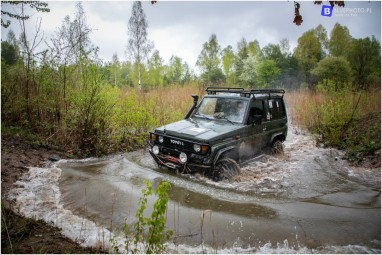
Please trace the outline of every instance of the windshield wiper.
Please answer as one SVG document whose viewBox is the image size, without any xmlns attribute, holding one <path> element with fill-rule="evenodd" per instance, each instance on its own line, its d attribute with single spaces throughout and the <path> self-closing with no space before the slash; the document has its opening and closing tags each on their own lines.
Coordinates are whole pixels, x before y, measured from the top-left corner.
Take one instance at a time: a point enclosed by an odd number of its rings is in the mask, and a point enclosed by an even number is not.
<svg viewBox="0 0 382 255">
<path fill-rule="evenodd" d="M 224 117 L 224 113 L 220 112 L 217 113 L 216 114 L 215 112 L 214 117 L 220 119 L 224 119 L 231 123 L 233 125 L 235 124 L 225 116 Z"/>
<path fill-rule="evenodd" d="M 193 116 L 199 117 L 210 120 L 211 120 L 213 119 L 205 115 L 201 114 L 196 114 Z"/>
<path fill-rule="evenodd" d="M 220 119 L 224 119 L 231 123 L 233 126 L 234 124 L 235 123 L 230 120 L 225 116 L 221 116 Z"/>
</svg>

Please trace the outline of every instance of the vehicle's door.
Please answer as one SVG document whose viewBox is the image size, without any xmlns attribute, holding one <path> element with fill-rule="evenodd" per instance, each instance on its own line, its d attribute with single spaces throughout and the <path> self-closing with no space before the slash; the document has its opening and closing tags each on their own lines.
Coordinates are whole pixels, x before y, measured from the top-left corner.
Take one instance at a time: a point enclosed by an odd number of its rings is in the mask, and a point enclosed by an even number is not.
<svg viewBox="0 0 382 255">
<path fill-rule="evenodd" d="M 258 99 L 253 99 L 249 106 L 249 112 L 245 124 L 246 125 L 244 131 L 245 135 L 245 139 L 242 140 L 240 146 L 240 153 L 241 157 L 245 160 L 251 158 L 256 155 L 260 154 L 262 148 L 264 143 L 263 134 L 263 124 L 265 116 L 264 107 L 265 101 Z"/>
<path fill-rule="evenodd" d="M 266 144 L 270 144 L 272 141 L 272 137 L 276 134 L 281 134 L 287 127 L 287 121 L 285 107 L 284 103 L 282 98 L 273 98 L 267 100 L 266 109 L 266 119 L 263 124 L 263 129 L 264 135 L 266 138 Z"/>
</svg>

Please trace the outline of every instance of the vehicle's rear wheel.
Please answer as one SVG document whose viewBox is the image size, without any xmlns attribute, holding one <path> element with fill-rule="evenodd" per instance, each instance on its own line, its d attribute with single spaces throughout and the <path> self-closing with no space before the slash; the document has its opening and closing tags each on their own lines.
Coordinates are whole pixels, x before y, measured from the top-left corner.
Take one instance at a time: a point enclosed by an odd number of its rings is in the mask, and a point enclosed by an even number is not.
<svg viewBox="0 0 382 255">
<path fill-rule="evenodd" d="M 275 140 L 272 144 L 271 151 L 272 155 L 283 155 L 284 153 L 284 147 L 281 141 L 279 140 Z"/>
<path fill-rule="evenodd" d="M 236 161 L 230 158 L 225 158 L 218 160 L 214 168 L 212 177 L 214 181 L 228 180 L 231 181 L 233 177 L 239 174 L 240 174 L 240 167 L 236 162 Z"/>
</svg>

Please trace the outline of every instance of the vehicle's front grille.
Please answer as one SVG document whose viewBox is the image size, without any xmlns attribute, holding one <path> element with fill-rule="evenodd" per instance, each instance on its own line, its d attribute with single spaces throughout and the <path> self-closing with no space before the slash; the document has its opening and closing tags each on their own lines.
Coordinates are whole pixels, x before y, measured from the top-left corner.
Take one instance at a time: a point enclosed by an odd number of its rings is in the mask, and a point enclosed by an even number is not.
<svg viewBox="0 0 382 255">
<path fill-rule="evenodd" d="M 165 146 L 163 147 L 174 149 L 181 151 L 188 152 L 193 152 L 193 143 L 179 139 L 171 137 L 166 137 L 165 135 L 164 140 L 163 144 Z"/>
</svg>

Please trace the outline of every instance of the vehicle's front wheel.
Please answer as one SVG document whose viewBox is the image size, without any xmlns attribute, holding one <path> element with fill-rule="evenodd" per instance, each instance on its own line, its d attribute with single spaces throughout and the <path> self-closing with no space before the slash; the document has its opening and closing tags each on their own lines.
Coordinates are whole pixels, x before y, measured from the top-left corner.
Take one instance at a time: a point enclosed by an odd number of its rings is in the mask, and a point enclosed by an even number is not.
<svg viewBox="0 0 382 255">
<path fill-rule="evenodd" d="M 218 160 L 214 168 L 212 177 L 214 181 L 228 180 L 231 181 L 233 177 L 239 174 L 240 174 L 240 167 L 236 162 L 236 161 L 230 158 L 225 158 Z"/>
</svg>

